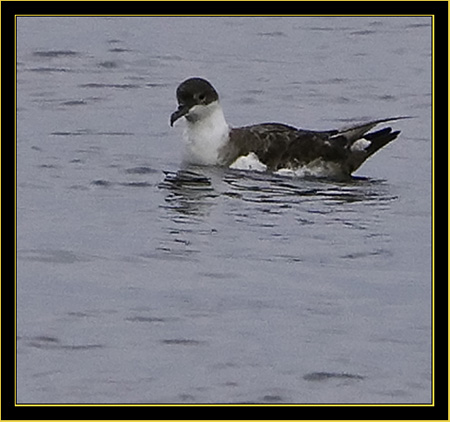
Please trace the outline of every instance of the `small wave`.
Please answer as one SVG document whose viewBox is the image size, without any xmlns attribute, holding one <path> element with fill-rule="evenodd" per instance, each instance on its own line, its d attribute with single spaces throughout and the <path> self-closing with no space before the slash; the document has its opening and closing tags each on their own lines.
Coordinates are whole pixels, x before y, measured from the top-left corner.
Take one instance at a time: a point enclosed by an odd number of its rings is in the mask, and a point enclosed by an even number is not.
<svg viewBox="0 0 450 422">
<path fill-rule="evenodd" d="M 344 372 L 311 372 L 303 376 L 303 379 L 307 381 L 314 381 L 321 382 L 335 379 L 340 380 L 361 380 L 365 379 L 365 377 L 357 374 L 353 374 Z"/>
</svg>

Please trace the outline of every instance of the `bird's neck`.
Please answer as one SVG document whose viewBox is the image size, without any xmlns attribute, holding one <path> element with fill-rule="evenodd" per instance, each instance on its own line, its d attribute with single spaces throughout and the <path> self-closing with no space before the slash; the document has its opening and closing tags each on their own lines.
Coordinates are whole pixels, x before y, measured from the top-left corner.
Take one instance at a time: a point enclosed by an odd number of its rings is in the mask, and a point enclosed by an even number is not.
<svg viewBox="0 0 450 422">
<path fill-rule="evenodd" d="M 185 160 L 190 163 L 204 165 L 212 165 L 219 164 L 219 151 L 228 140 L 230 129 L 226 121 L 221 107 L 218 100 L 206 106 L 195 106 L 186 120 L 187 124 L 184 136 L 186 145 L 185 152 Z"/>
</svg>

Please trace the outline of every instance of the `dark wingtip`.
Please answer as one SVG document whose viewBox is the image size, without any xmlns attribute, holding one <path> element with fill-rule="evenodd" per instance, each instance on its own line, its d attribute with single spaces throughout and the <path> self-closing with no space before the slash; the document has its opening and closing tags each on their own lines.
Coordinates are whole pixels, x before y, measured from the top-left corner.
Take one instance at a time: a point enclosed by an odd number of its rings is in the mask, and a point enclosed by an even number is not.
<svg viewBox="0 0 450 422">
<path fill-rule="evenodd" d="M 400 133 L 400 130 L 392 132 L 392 128 L 386 128 L 379 131 L 368 134 L 363 138 L 370 140 L 371 144 L 365 149 L 369 156 L 373 154 L 386 145 L 390 142 L 396 139 Z"/>
</svg>

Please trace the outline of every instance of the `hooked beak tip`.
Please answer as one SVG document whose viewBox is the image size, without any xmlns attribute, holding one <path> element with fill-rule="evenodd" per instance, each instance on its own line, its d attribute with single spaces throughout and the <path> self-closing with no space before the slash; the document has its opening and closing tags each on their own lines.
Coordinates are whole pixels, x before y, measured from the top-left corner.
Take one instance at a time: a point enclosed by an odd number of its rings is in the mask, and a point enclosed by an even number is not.
<svg viewBox="0 0 450 422">
<path fill-rule="evenodd" d="M 189 112 L 189 108 L 183 105 L 180 105 L 178 109 L 170 116 L 170 126 L 173 127 L 174 123 L 179 119 L 184 116 Z"/>
</svg>

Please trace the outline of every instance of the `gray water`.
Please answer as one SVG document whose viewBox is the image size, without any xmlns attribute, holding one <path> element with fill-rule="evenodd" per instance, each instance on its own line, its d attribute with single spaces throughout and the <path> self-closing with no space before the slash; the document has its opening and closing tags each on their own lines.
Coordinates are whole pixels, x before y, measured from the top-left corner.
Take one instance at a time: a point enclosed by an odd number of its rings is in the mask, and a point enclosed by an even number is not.
<svg viewBox="0 0 450 422">
<path fill-rule="evenodd" d="M 225 17 L 221 18 L 101 17 L 18 17 L 17 26 L 17 403 L 429 403 L 432 390 L 431 355 L 431 17 Z M 171 130 L 168 120 L 176 105 L 174 92 L 178 83 L 190 76 L 207 77 L 219 91 L 228 121 L 236 126 L 273 120 L 310 129 L 332 129 L 355 121 L 401 115 L 416 117 L 393 124 L 403 131 L 399 138 L 362 165 L 355 180 L 344 183 L 211 168 L 181 168 L 181 125 Z"/>
</svg>

